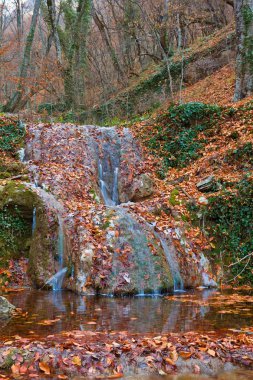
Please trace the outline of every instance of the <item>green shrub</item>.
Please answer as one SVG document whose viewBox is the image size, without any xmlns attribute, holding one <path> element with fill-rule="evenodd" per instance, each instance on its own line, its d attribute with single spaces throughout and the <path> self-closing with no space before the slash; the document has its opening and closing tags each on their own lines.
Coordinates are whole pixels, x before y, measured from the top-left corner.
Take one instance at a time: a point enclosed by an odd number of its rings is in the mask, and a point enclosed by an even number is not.
<svg viewBox="0 0 253 380">
<path fill-rule="evenodd" d="M 60 112 L 64 112 L 68 110 L 68 106 L 64 103 L 43 103 L 38 106 L 38 112 L 41 113 L 44 111 L 45 111 L 50 115 L 53 113 Z"/>
</svg>

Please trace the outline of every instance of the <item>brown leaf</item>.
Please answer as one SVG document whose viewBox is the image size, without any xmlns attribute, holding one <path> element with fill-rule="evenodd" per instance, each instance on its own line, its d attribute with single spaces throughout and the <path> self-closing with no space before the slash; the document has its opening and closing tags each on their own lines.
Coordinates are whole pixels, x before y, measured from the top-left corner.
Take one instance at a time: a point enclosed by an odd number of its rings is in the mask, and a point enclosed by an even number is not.
<svg viewBox="0 0 253 380">
<path fill-rule="evenodd" d="M 214 350 L 208 349 L 207 353 L 211 356 L 214 357 L 216 356 L 216 354 Z"/>
<path fill-rule="evenodd" d="M 47 363 L 43 362 L 40 362 L 39 365 L 40 370 L 46 374 L 49 375 L 50 373 L 50 369 Z"/>
<path fill-rule="evenodd" d="M 182 358 L 187 359 L 191 357 L 192 355 L 192 353 L 190 352 L 181 351 L 180 353 L 179 351 L 179 354 Z"/>
</svg>

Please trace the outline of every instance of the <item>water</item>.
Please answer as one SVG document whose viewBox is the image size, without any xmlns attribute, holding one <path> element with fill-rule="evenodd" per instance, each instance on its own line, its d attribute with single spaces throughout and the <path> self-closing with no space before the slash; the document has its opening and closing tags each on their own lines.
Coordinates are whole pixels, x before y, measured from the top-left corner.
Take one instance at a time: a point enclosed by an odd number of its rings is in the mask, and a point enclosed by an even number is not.
<svg viewBox="0 0 253 380">
<path fill-rule="evenodd" d="M 45 284 L 52 286 L 53 291 L 58 291 L 62 289 L 62 285 L 64 277 L 68 269 L 63 267 L 64 259 L 64 237 L 63 222 L 60 217 L 59 220 L 59 224 L 58 239 L 58 243 L 57 247 L 58 257 L 59 269 L 57 273 L 45 282 L 47 283 Z"/>
<path fill-rule="evenodd" d="M 115 128 L 105 128 L 101 127 L 98 131 L 97 136 L 99 140 L 99 151 L 98 172 L 100 186 L 100 190 L 105 204 L 108 206 L 114 206 L 119 204 L 118 185 L 119 166 L 120 162 L 121 154 L 121 149 L 120 140 L 117 132 Z"/>
<path fill-rule="evenodd" d="M 22 148 L 18 151 L 19 159 L 21 162 L 25 162 L 25 150 L 26 149 Z"/>
<path fill-rule="evenodd" d="M 121 159 L 121 144 L 115 128 L 100 128 L 98 135 L 100 139 L 100 151 L 98 165 L 98 173 L 100 189 L 105 205 L 112 207 L 120 204 L 118 191 L 119 171 L 119 167 Z M 155 287 L 156 283 L 155 279 L 157 276 L 153 269 L 154 263 L 150 261 L 148 254 L 149 250 L 146 237 L 147 231 L 144 231 L 141 225 L 136 222 L 129 213 L 120 206 L 117 209 L 118 214 L 123 214 L 119 225 L 121 232 L 124 228 L 124 235 L 127 237 L 122 239 L 121 246 L 130 241 L 135 253 L 133 258 L 138 272 L 136 275 L 136 282 L 139 283 L 139 295 L 142 296 L 146 293 L 142 286 L 142 278 L 145 266 L 150 279 L 150 288 L 153 289 L 151 294 L 156 295 L 160 294 L 159 287 Z M 152 233 L 160 243 L 170 268 L 174 283 L 174 291 L 183 291 L 183 282 L 176 259 L 176 255 L 172 254 L 171 249 L 163 238 L 152 229 Z M 150 229 L 150 225 L 144 220 L 147 228 Z M 112 269 L 116 272 L 120 270 L 117 268 Z M 124 224 L 128 225 L 125 228 Z"/>
<path fill-rule="evenodd" d="M 22 292 L 6 294 L 9 301 L 29 314 L 16 316 L 9 319 L 0 321 L 0 337 L 10 338 L 14 335 L 40 337 L 71 330 L 91 330 L 100 332 L 115 331 L 126 331 L 133 333 L 146 334 L 150 333 L 158 335 L 162 333 L 174 332 L 179 333 L 194 331 L 201 333 L 207 333 L 211 331 L 220 332 L 227 332 L 231 329 L 239 330 L 243 329 L 252 331 L 253 305 L 253 292 L 234 294 L 228 292 L 222 293 L 210 290 L 191 292 L 173 295 L 167 299 L 160 297 L 126 297 L 122 298 L 108 297 L 83 297 L 70 292 L 53 292 L 33 290 L 27 290 Z M 48 325 L 43 321 L 56 321 Z M 94 325 L 88 324 L 95 321 Z"/>
<path fill-rule="evenodd" d="M 64 277 L 67 271 L 67 268 L 61 268 L 56 274 L 46 281 L 46 284 L 51 286 L 53 290 L 54 291 L 58 291 L 62 289 L 62 285 Z"/>
<path fill-rule="evenodd" d="M 252 371 L 249 371 L 240 369 L 232 372 L 223 373 L 213 377 L 187 374 L 169 375 L 164 376 L 154 375 L 156 374 L 145 376 L 146 375 L 131 376 L 123 377 L 127 380 L 162 380 L 160 379 L 167 380 L 206 380 L 210 379 L 221 380 L 252 380 L 253 376 Z M 81 378 L 76 378 L 73 380 L 77 380 L 77 379 L 81 380 Z M 84 377 L 83 380 L 85 380 Z"/>
<path fill-rule="evenodd" d="M 105 205 L 109 206 L 113 206 L 117 205 L 119 201 L 118 198 L 118 177 L 119 169 L 117 166 L 114 170 L 113 175 L 113 183 L 112 188 L 110 188 L 110 184 L 105 181 L 104 178 L 105 175 L 103 170 L 103 166 L 101 162 L 99 162 L 99 177 L 100 189 Z"/>
<path fill-rule="evenodd" d="M 32 234 L 34 234 L 36 227 L 36 207 L 34 207 L 33 212 L 32 227 Z"/>
<path fill-rule="evenodd" d="M 167 261 L 169 264 L 173 278 L 174 286 L 174 291 L 183 291 L 184 289 L 183 281 L 180 273 L 178 264 L 176 259 L 172 253 L 171 249 L 166 242 L 158 233 L 154 233 L 156 237 L 160 240 L 161 245 L 165 254 Z"/>
</svg>

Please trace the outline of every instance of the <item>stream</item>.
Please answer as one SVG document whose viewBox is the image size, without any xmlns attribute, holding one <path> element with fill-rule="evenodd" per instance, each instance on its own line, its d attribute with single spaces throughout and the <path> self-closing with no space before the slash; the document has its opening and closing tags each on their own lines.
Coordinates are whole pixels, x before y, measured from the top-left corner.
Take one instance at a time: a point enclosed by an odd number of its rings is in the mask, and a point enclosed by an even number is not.
<svg viewBox="0 0 253 380">
<path fill-rule="evenodd" d="M 33 290 L 26 290 L 16 293 L 11 293 L 7 295 L 8 300 L 17 307 L 22 309 L 22 314 L 15 316 L 10 319 L 1 321 L 1 338 L 10 338 L 15 335 L 37 337 L 44 337 L 50 334 L 54 334 L 72 330 L 90 330 L 99 332 L 124 331 L 131 333 L 148 334 L 148 333 L 157 334 L 172 332 L 186 332 L 193 331 L 204 333 L 215 331 L 222 332 L 245 329 L 252 327 L 253 308 L 252 295 L 236 294 L 229 292 L 222 293 L 214 290 L 195 291 L 171 295 L 168 299 L 161 297 L 104 297 L 82 296 L 66 291 L 58 291 L 54 292 Z"/>
</svg>

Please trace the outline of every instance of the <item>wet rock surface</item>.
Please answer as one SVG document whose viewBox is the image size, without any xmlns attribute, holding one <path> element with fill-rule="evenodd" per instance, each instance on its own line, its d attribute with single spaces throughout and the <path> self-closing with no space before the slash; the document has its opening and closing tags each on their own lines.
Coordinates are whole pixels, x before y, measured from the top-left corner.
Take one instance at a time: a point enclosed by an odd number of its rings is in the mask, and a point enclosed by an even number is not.
<svg viewBox="0 0 253 380">
<path fill-rule="evenodd" d="M 15 310 L 15 306 L 10 303 L 5 297 L 0 296 L 0 317 L 3 316 L 9 315 Z"/>
<path fill-rule="evenodd" d="M 105 293 L 128 294 L 144 292 L 154 293 L 175 288 L 175 284 L 184 283 L 174 278 L 181 268 L 177 265 L 177 249 L 173 248 L 172 233 L 168 228 L 165 238 L 161 242 L 159 230 L 150 230 L 150 223 L 143 218 L 130 202 L 123 211 L 121 204 L 131 201 L 140 204 L 154 193 L 155 189 L 152 175 L 148 171 L 141 149 L 128 128 L 110 128 L 91 126 L 55 125 L 40 125 L 28 126 L 26 155 L 31 179 L 39 187 L 38 192 L 43 188 L 45 193 L 50 192 L 55 200 L 59 204 L 56 208 L 63 222 L 64 239 L 63 266 L 67 269 L 63 287 L 85 294 Z M 187 285 L 201 285 L 202 275 L 198 271 L 198 260 L 191 260 L 193 283 L 189 278 L 187 271 L 183 279 L 187 278 Z M 114 209 L 114 217 L 110 217 L 110 210 Z M 168 254 L 174 258 L 168 262 Z M 123 212 L 124 216 L 118 216 Z M 110 219 L 116 219 L 115 223 Z"/>
<path fill-rule="evenodd" d="M 0 210 L 8 210 L 10 215 L 19 216 L 18 222 L 21 227 L 17 234 L 18 247 L 13 244 L 3 248 L 8 250 L 9 259 L 19 259 L 21 255 L 29 259 L 28 272 L 35 287 L 43 287 L 47 279 L 53 275 L 57 269 L 57 260 L 55 260 L 57 253 L 58 216 L 62 209 L 61 205 L 57 203 L 53 196 L 41 189 L 38 189 L 34 186 L 29 184 L 8 182 L 0 191 Z"/>
</svg>

